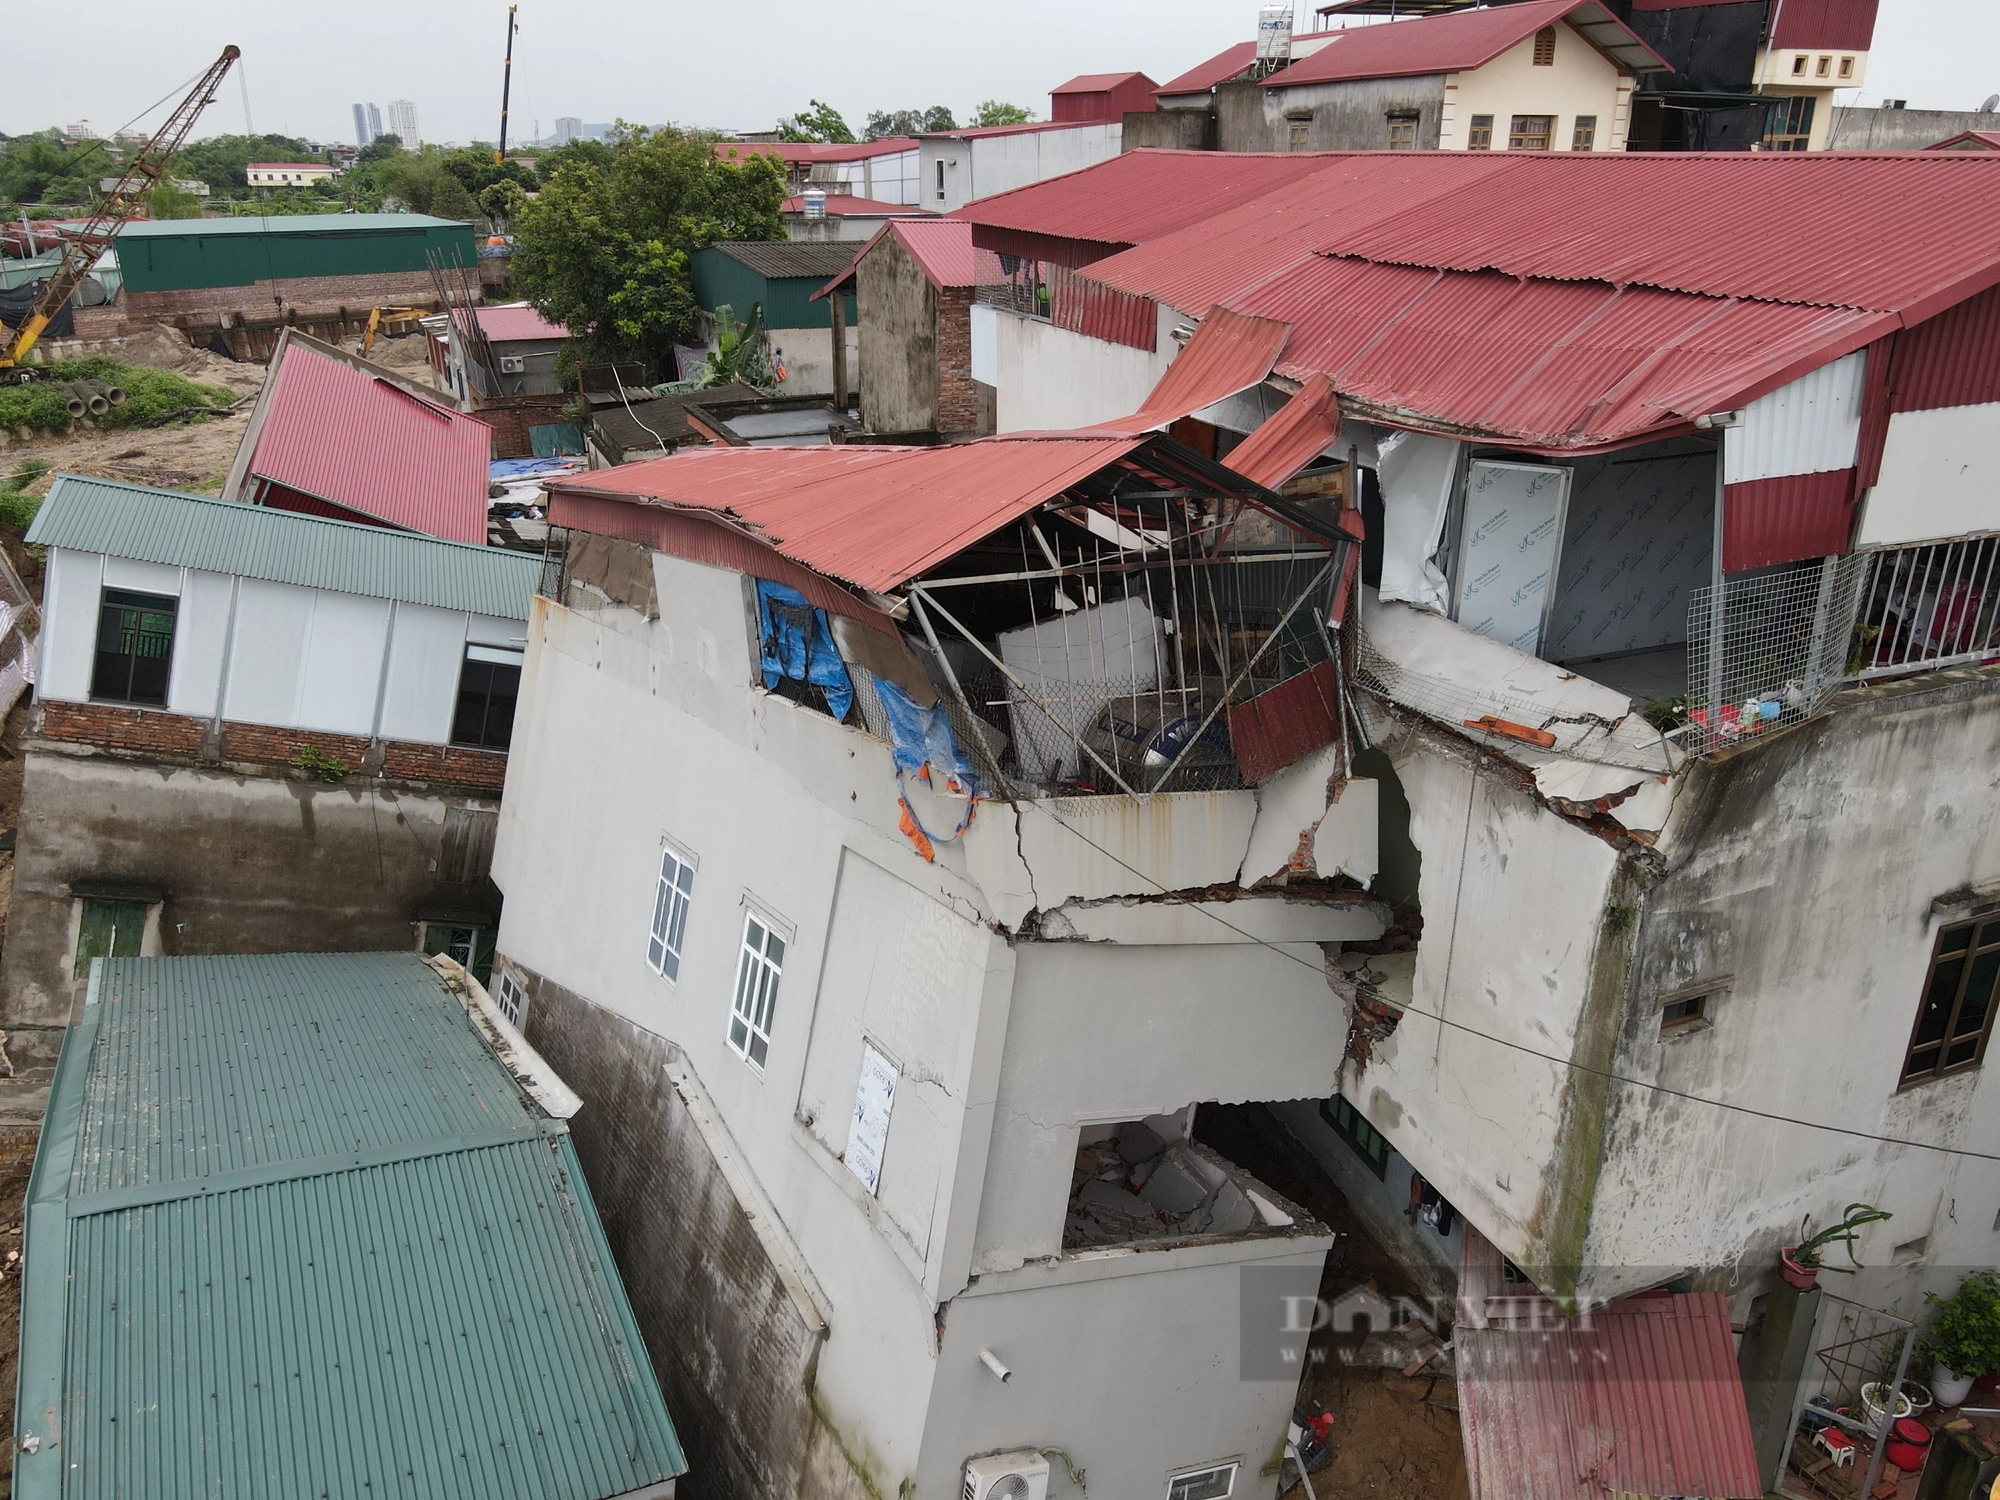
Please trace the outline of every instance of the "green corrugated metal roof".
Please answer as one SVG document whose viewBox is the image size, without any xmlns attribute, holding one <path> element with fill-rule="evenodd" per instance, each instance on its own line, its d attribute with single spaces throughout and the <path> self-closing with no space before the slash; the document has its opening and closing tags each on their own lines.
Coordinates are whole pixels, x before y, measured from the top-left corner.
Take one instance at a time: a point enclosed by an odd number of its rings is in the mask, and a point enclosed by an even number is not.
<svg viewBox="0 0 2000 1500">
<path fill-rule="evenodd" d="M 59 474 L 27 535 L 37 544 L 427 605 L 525 621 L 540 574 L 541 561 L 532 555 L 109 480 Z"/>
<path fill-rule="evenodd" d="M 418 214 L 374 213 L 352 214 L 280 215 L 128 222 L 119 230 L 119 239 L 183 238 L 197 235 L 269 233 L 349 233 L 373 230 L 401 230 L 443 226 L 459 228 L 462 222 Z"/>
<path fill-rule="evenodd" d="M 64 1044 L 29 1196 L 15 1493 L 20 1499 L 346 1497 L 356 1500 L 603 1500 L 665 1481 L 686 1467 L 566 1131 L 523 1095 L 430 968 L 414 953 L 100 960 L 83 1019 Z"/>
</svg>

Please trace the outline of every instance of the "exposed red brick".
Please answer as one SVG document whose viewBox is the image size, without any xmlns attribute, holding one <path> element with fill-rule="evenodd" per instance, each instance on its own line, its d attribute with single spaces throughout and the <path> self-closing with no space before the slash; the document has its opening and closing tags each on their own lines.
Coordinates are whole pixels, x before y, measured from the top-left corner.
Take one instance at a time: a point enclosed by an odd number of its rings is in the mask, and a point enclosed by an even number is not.
<svg viewBox="0 0 2000 1500">
<path fill-rule="evenodd" d="M 500 459 L 533 457 L 528 430 L 532 426 L 540 426 L 565 421 L 560 410 L 569 399 L 567 393 L 554 393 L 495 398 L 474 396 L 475 415 L 494 429 L 494 457 Z"/>
<path fill-rule="evenodd" d="M 41 732 L 46 738 L 102 745 L 113 748 L 191 756 L 198 753 L 207 724 L 203 720 L 156 710 L 113 707 L 105 705 L 47 701 L 41 704 Z"/>
<path fill-rule="evenodd" d="M 938 367 L 938 430 L 942 433 L 963 433 L 975 431 L 980 425 L 980 402 L 970 370 L 970 308 L 975 297 L 971 288 L 946 288 L 938 293 L 937 363 Z"/>
<path fill-rule="evenodd" d="M 499 791 L 504 783 L 507 758 L 505 752 L 391 742 L 385 745 L 384 774 L 405 779 L 450 781 L 485 790 Z"/>
</svg>

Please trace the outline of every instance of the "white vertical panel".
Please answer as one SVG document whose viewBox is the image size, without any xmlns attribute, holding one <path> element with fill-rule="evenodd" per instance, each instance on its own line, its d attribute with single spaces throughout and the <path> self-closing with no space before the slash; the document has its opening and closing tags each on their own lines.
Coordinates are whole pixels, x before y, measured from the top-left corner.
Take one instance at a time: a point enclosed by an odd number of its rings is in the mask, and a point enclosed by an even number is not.
<svg viewBox="0 0 2000 1500">
<path fill-rule="evenodd" d="M 1895 413 L 1889 422 L 1878 483 L 1867 493 L 1858 538 L 1859 545 L 1896 545 L 2000 531 L 2000 489 L 1993 477 L 2000 472 L 2000 402 Z"/>
<path fill-rule="evenodd" d="M 318 589 L 305 652 L 298 722 L 304 728 L 363 736 L 371 733 L 390 612 L 390 601 Z"/>
<path fill-rule="evenodd" d="M 1743 408 L 1741 424 L 1725 430 L 1724 453 L 1725 483 L 1731 484 L 1789 475 L 1825 472 L 1851 467 L 1857 458 L 1866 353 L 1857 352 L 1818 368 Z"/>
<path fill-rule="evenodd" d="M 996 387 L 999 382 L 997 311 L 993 306 L 975 302 L 970 309 L 970 375 L 972 380 Z"/>
<path fill-rule="evenodd" d="M 433 744 L 447 743 L 467 633 L 466 614 L 406 602 L 398 607 L 383 709 L 382 738 Z M 515 622 L 515 631 L 524 633 L 524 628 Z"/>
<path fill-rule="evenodd" d="M 466 641 L 524 651 L 526 643 L 527 627 L 525 621 L 473 614 L 467 617 Z"/>
<path fill-rule="evenodd" d="M 88 701 L 104 559 L 101 554 L 57 548 L 50 551 L 44 587 L 42 644 L 36 689 L 40 698 L 67 701 Z"/>
<path fill-rule="evenodd" d="M 182 586 L 176 622 L 168 706 L 172 712 L 200 717 L 213 716 L 228 631 L 233 579 L 226 575 L 190 569 Z"/>
<path fill-rule="evenodd" d="M 247 578 L 241 579 L 226 692 L 225 718 L 240 722 L 295 728 L 304 654 L 314 602 L 314 590 Z"/>
<path fill-rule="evenodd" d="M 177 566 L 128 559 L 106 555 L 103 560 L 103 582 L 105 587 L 173 597 L 181 592 L 182 570 Z"/>
</svg>

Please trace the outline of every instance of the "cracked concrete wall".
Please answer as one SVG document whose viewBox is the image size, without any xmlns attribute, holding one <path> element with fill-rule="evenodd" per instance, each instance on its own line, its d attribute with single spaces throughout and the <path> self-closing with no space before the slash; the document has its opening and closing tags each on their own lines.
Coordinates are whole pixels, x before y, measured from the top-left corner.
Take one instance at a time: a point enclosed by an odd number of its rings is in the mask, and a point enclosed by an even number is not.
<svg viewBox="0 0 2000 1500">
<path fill-rule="evenodd" d="M 1430 1181 L 1518 1265 L 1533 1267 L 1545 1232 L 1542 1218 L 1565 1188 L 1547 1176 L 1561 1154 L 1567 1068 L 1504 1043 L 1559 1057 L 1570 1056 L 1591 988 L 1597 931 L 1619 857 L 1607 843 L 1538 804 L 1513 773 L 1438 730 L 1402 728 L 1381 744 L 1410 804 L 1409 833 L 1421 858 L 1418 890 L 1424 930 L 1415 958 L 1410 1012 L 1359 1067 L 1351 1065 L 1339 1091 Z M 1440 1024 L 1439 1015 L 1499 1041 Z"/>
<path fill-rule="evenodd" d="M 1829 713 L 1784 734 L 1734 750 L 1697 769 L 1661 848 L 1669 868 L 1641 899 L 1635 970 L 1617 1049 L 1617 1071 L 1684 1092 L 1866 1132 L 1980 1150 L 2000 1139 L 2000 1087 L 1988 1066 L 1900 1089 L 1898 1081 L 1939 926 L 1966 916 L 1977 900 L 1957 892 L 2000 885 L 2000 671 L 1949 672 L 1847 694 Z M 1843 1295 L 1917 1314 L 1923 1290 L 1949 1290 L 1961 1267 L 1992 1264 L 2000 1253 L 2000 1165 L 1772 1123 L 1639 1089 L 1614 1087 L 1587 1251 L 1625 1286 L 1693 1270 L 1744 1313 L 1808 1213 L 1822 1224 L 1854 1200 L 1883 1206 L 1896 1216 L 1865 1231 L 1859 1251 L 1871 1269 L 1835 1288 Z M 1711 993 L 1705 1025 L 1661 1039 L 1660 1008 L 1668 997 Z M 1927 1241 L 1910 1264 L 1891 1267 L 1895 1246 Z"/>
</svg>

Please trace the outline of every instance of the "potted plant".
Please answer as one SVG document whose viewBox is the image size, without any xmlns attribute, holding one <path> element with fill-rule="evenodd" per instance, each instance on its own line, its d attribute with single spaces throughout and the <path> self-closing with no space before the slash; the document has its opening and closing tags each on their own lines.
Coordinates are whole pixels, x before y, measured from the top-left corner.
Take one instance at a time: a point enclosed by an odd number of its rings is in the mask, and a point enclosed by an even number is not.
<svg viewBox="0 0 2000 1500">
<path fill-rule="evenodd" d="M 1781 1274 L 1787 1283 L 1800 1290 L 1810 1290 L 1815 1286 L 1819 1272 L 1824 1268 L 1848 1275 L 1861 1266 L 1854 1252 L 1861 1228 L 1890 1219 L 1892 1213 L 1863 1203 L 1852 1203 L 1847 1206 L 1840 1221 L 1809 1235 L 1810 1215 L 1802 1222 L 1800 1243 L 1781 1249 Z M 1826 1248 L 1837 1243 L 1845 1245 L 1851 1264 L 1847 1267 L 1825 1264 Z"/>
<path fill-rule="evenodd" d="M 1931 1389 L 1940 1407 L 1962 1405 L 1974 1381 L 1983 1374 L 2000 1367 L 2000 1270 L 1986 1269 L 1968 1274 L 1949 1298 L 1927 1293 L 1926 1301 L 1938 1309 L 1925 1333 L 1922 1347 L 1933 1361 Z"/>
</svg>

